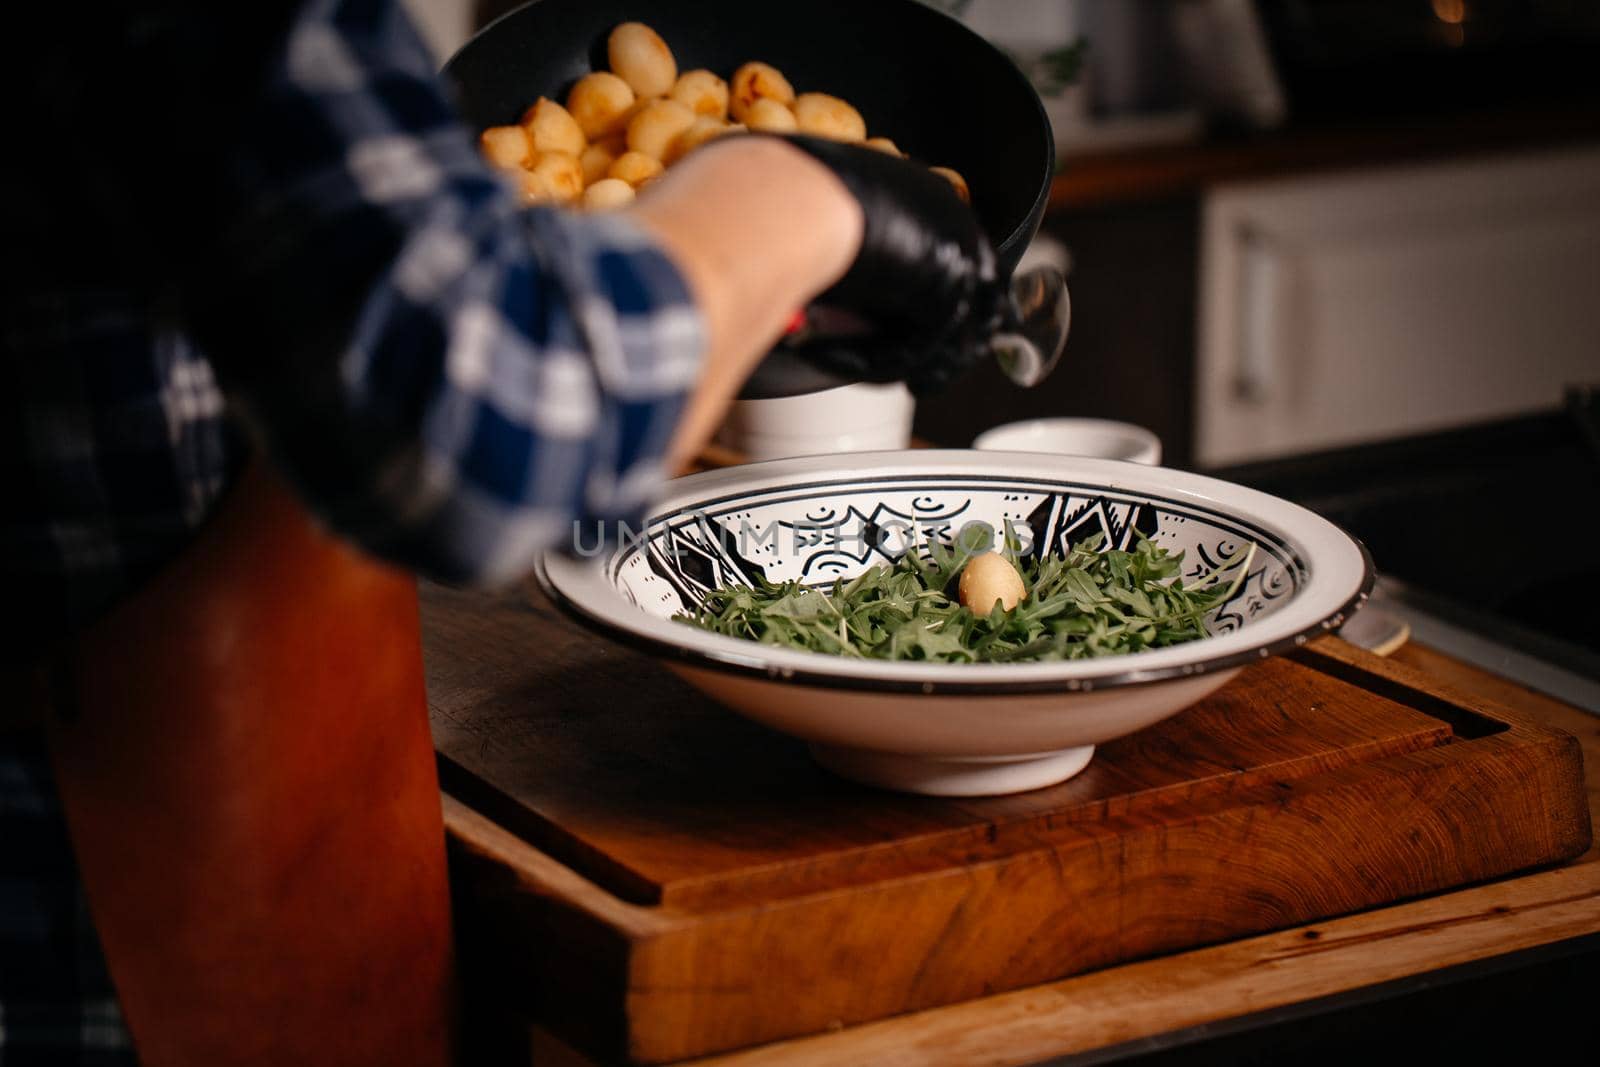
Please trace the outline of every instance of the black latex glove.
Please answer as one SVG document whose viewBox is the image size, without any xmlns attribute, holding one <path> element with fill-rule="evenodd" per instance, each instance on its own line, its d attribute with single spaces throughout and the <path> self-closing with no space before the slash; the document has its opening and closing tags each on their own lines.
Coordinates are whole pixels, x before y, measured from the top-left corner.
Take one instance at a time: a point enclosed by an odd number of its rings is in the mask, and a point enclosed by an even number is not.
<svg viewBox="0 0 1600 1067">
<path fill-rule="evenodd" d="M 784 135 L 784 139 L 829 167 L 859 201 L 865 221 L 861 250 L 843 278 L 814 301 L 817 308 L 836 309 L 861 320 L 866 332 L 846 337 L 827 332 L 796 342 L 795 353 L 834 375 L 855 381 L 904 381 L 914 393 L 928 393 L 944 387 L 986 354 L 988 340 L 1008 322 L 1010 304 L 998 273 L 994 251 L 974 214 L 945 180 L 922 165 L 857 145 L 798 135 Z"/>
</svg>

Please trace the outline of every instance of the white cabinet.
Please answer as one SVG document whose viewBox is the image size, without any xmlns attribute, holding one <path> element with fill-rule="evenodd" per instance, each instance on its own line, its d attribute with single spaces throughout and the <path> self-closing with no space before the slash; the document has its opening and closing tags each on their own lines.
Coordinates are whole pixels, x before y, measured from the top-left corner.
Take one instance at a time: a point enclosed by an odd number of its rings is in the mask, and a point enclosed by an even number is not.
<svg viewBox="0 0 1600 1067">
<path fill-rule="evenodd" d="M 1197 461 L 1206 465 L 1269 457 L 1421 431 L 1554 406 L 1564 384 L 1600 381 L 1600 148 L 1223 186 L 1208 194 L 1203 208 L 1197 385 Z"/>
</svg>

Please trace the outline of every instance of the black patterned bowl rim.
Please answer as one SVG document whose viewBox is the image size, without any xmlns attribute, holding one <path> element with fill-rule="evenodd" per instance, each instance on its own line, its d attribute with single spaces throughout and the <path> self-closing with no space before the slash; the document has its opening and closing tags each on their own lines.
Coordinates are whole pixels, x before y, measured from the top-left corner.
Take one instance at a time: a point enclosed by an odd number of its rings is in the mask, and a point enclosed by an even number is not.
<svg viewBox="0 0 1600 1067">
<path fill-rule="evenodd" d="M 1338 535 L 1359 557 L 1359 578 L 1345 595 L 1313 621 L 1246 648 L 1149 669 L 1134 662 L 1149 652 L 1070 662 L 1080 668 L 1072 677 L 1052 676 L 1048 669 L 1035 671 L 1033 677 L 1007 679 L 920 677 L 928 668 L 983 668 L 995 665 L 925 664 L 913 661 L 881 661 L 887 672 L 856 676 L 841 675 L 836 667 L 848 661 L 823 653 L 788 651 L 669 623 L 706 647 L 651 634 L 609 619 L 572 594 L 551 571 L 551 566 L 602 570 L 601 562 L 577 564 L 549 552 L 539 560 L 534 573 L 542 589 L 565 615 L 616 642 L 682 666 L 800 686 L 851 691 L 956 696 L 1089 692 L 1182 680 L 1231 670 L 1297 649 L 1336 629 L 1368 600 L 1377 576 L 1371 555 L 1362 542 L 1338 525 L 1290 502 L 1208 476 L 1124 462 L 1032 453 L 932 449 L 781 459 L 689 475 L 669 482 L 669 497 L 693 496 L 690 490 L 717 484 L 734 473 L 754 482 L 766 476 L 779 483 L 803 472 L 830 481 L 846 481 L 850 469 L 912 458 L 925 473 L 938 473 L 942 461 L 980 457 L 1002 474 L 1015 474 L 1004 467 L 1024 462 L 1070 469 L 1074 478 L 1100 474 L 1137 483 L 1165 479 L 1264 501 L 1302 513 L 1304 519 Z M 1200 651 L 1218 639 L 1206 638 L 1181 647 Z M 1027 668 L 1063 667 L 1064 663 L 1015 665 Z M 771 662 L 774 651 L 784 651 L 784 666 Z M 1155 493 L 1160 491 L 1129 486 L 1119 491 Z M 1105 666 L 1099 671 L 1082 672 L 1083 664 Z"/>
</svg>

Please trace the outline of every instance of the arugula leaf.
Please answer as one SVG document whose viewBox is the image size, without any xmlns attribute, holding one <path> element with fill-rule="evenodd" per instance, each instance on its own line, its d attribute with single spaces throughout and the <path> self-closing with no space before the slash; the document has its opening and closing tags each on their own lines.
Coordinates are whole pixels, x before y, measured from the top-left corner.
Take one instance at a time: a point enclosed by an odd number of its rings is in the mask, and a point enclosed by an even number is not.
<svg viewBox="0 0 1600 1067">
<path fill-rule="evenodd" d="M 755 586 L 736 586 L 714 591 L 697 612 L 676 618 L 712 631 L 772 645 L 855 657 L 948 662 L 1065 660 L 1132 653 L 1207 637 L 1206 615 L 1233 597 L 1249 572 L 1257 546 L 1249 544 L 1188 584 L 1181 578 L 1183 553 L 1171 554 L 1141 536 L 1131 551 L 1102 549 L 1104 535 L 1093 535 L 1059 555 L 1026 558 L 1008 521 L 999 550 L 1018 567 L 1029 594 L 1009 612 L 997 604 L 986 614 L 976 614 L 947 595 L 960 571 L 973 556 L 988 550 L 993 537 L 966 535 L 953 545 L 932 544 L 926 556 L 910 550 L 891 565 L 880 565 L 822 588 L 758 579 Z"/>
</svg>

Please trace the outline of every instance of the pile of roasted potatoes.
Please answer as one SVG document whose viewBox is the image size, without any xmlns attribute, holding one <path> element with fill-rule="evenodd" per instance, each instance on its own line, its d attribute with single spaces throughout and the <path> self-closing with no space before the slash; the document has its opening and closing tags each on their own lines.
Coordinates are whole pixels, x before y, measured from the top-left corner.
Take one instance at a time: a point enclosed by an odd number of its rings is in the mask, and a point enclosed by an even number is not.
<svg viewBox="0 0 1600 1067">
<path fill-rule="evenodd" d="M 796 132 L 861 144 L 897 156 L 905 155 L 888 137 L 867 137 L 867 126 L 859 111 L 842 99 L 820 92 L 797 93 L 781 72 L 766 63 L 751 61 L 737 69 L 729 82 L 705 68 L 678 73 L 676 59 L 665 41 L 647 25 L 633 21 L 617 26 L 608 37 L 609 71 L 595 71 L 577 80 L 563 104 L 541 96 L 524 114 L 519 124 L 484 129 L 479 142 L 487 161 L 513 174 L 528 203 L 563 203 L 601 210 L 628 204 L 638 190 L 692 150 L 714 138 L 749 131 Z M 971 201 L 965 179 L 947 167 L 930 168 L 947 179 L 963 200 Z"/>
</svg>

